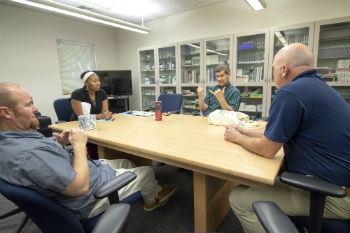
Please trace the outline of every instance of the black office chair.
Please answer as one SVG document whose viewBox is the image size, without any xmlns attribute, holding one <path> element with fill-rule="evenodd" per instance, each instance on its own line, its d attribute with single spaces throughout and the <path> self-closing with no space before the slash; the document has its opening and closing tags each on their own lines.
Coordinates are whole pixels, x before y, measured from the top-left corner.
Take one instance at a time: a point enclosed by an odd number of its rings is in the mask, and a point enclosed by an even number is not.
<svg viewBox="0 0 350 233">
<path fill-rule="evenodd" d="M 253 203 L 253 208 L 265 230 L 269 233 L 274 233 L 281 232 L 285 233 L 294 232 L 298 233 L 297 229 L 293 224 L 307 228 L 309 233 L 317 233 L 321 232 L 334 233 L 350 232 L 350 220 L 328 219 L 323 218 L 324 207 L 325 205 L 326 196 L 341 198 L 347 196 L 346 190 L 341 187 L 325 181 L 316 179 L 299 174 L 296 174 L 288 172 L 284 172 L 280 177 L 281 182 L 292 186 L 306 190 L 310 192 L 310 216 L 288 216 L 274 203 L 261 201 Z"/>
<path fill-rule="evenodd" d="M 71 102 L 69 98 L 62 98 L 54 101 L 54 108 L 58 119 L 59 120 L 55 122 L 55 124 L 66 123 L 64 122 L 69 122 L 71 117 L 73 113 L 73 109 L 71 105 Z"/>
<path fill-rule="evenodd" d="M 160 94 L 158 98 L 158 101 L 162 101 L 162 112 L 170 112 L 173 114 L 180 114 L 181 112 L 181 108 L 183 100 L 183 98 L 182 94 Z M 141 111 L 149 111 L 155 108 L 153 107 L 148 107 L 144 109 L 141 109 Z"/>
<path fill-rule="evenodd" d="M 16 233 L 22 232 L 21 231 L 29 219 L 30 218 L 26 215 L 24 215 L 19 222 L 19 226 L 18 224 L 16 228 L 14 231 Z M 19 208 L 18 207 L 8 212 L 1 215 L 0 216 L 0 220 L 4 219 L 8 217 L 10 217 L 19 213 L 24 212 Z"/>
<path fill-rule="evenodd" d="M 0 178 L 0 193 L 8 199 L 16 204 L 38 227 L 43 233 L 77 233 L 100 232 L 120 232 L 125 224 L 128 215 L 130 211 L 130 205 L 128 204 L 119 203 L 118 190 L 125 186 L 136 178 L 135 174 L 131 172 L 125 172 L 106 183 L 99 188 L 94 195 L 96 199 L 101 199 L 108 196 L 111 205 L 105 212 L 92 218 L 83 221 L 79 221 L 72 211 L 58 202 L 46 196 L 31 189 L 10 184 Z"/>
</svg>

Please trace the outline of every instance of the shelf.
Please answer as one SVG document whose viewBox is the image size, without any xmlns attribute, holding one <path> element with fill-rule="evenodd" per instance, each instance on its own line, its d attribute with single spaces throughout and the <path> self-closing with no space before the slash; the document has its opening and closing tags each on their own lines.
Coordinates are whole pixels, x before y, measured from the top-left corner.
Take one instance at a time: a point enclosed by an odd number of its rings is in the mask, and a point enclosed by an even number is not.
<svg viewBox="0 0 350 233">
<path fill-rule="evenodd" d="M 159 61 L 175 61 L 175 57 L 170 57 L 168 58 L 159 58 Z"/>
<path fill-rule="evenodd" d="M 237 65 L 247 65 L 260 64 L 264 64 L 264 61 L 260 61 L 262 62 L 257 62 L 243 63 L 237 63 Z"/>
<path fill-rule="evenodd" d="M 186 95 L 182 94 L 184 98 L 185 97 L 197 97 L 199 96 L 195 94 L 193 95 Z"/>
<path fill-rule="evenodd" d="M 143 70 L 142 72 L 148 73 L 149 72 L 156 72 L 153 70 Z"/>
<path fill-rule="evenodd" d="M 249 49 L 237 50 L 238 53 L 245 53 L 254 52 L 263 51 L 266 49 L 264 48 L 253 48 Z"/>
<path fill-rule="evenodd" d="M 350 56 L 346 57 L 342 57 L 330 58 L 318 58 L 318 60 L 341 60 L 346 59 L 344 60 L 350 59 Z"/>
<path fill-rule="evenodd" d="M 260 100 L 264 98 L 257 98 L 245 97 L 241 97 L 241 99 L 260 99 Z"/>
<path fill-rule="evenodd" d="M 144 94 L 141 96 L 157 96 L 155 95 L 148 95 Z"/>
<path fill-rule="evenodd" d="M 319 42 L 324 42 L 333 41 L 346 40 L 350 40 L 350 37 L 340 37 L 336 38 L 332 38 L 324 39 L 320 39 Z"/>
<path fill-rule="evenodd" d="M 200 56 L 200 53 L 196 53 L 192 54 L 181 54 L 182 57 L 191 56 Z"/>
<path fill-rule="evenodd" d="M 176 71 L 176 69 L 169 69 L 171 70 L 167 69 L 166 70 L 162 69 L 164 70 L 158 70 L 161 71 Z"/>
<path fill-rule="evenodd" d="M 200 65 L 188 65 L 184 66 L 180 66 L 183 68 L 192 67 L 200 67 Z"/>
<path fill-rule="evenodd" d="M 141 62 L 154 62 L 154 59 L 149 59 L 151 60 L 141 60 Z"/>
</svg>

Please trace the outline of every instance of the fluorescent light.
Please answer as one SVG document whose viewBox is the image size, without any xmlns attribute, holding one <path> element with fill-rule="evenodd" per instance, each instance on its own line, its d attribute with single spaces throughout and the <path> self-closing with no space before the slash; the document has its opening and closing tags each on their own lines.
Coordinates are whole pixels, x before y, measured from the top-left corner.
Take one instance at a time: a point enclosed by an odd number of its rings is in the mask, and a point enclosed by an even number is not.
<svg viewBox="0 0 350 233">
<path fill-rule="evenodd" d="M 92 21 L 115 27 L 121 28 L 141 33 L 146 34 L 150 32 L 150 29 L 142 27 L 138 25 L 134 25 L 130 23 L 115 19 L 105 16 L 100 15 L 90 12 L 86 12 L 86 13 L 91 15 L 95 15 L 99 17 L 108 19 L 109 21 L 77 13 L 71 11 L 65 10 L 59 8 L 41 4 L 25 0 L 13 0 L 11 1 L 16 2 L 31 6 L 37 7 L 43 9 L 60 13 L 67 15 Z M 64 4 L 60 4 L 56 2 L 49 2 L 52 4 L 60 6 L 60 5 L 64 5 Z M 78 9 L 75 9 L 66 5 L 65 6 L 65 8 L 69 8 L 70 9 L 72 8 L 77 11 L 82 10 Z"/>
<path fill-rule="evenodd" d="M 196 48 L 201 48 L 199 46 L 191 44 L 188 44 L 188 45 Z"/>
<path fill-rule="evenodd" d="M 280 41 L 284 46 L 288 46 L 287 42 L 286 41 L 282 35 L 279 31 L 277 31 L 274 33 L 275 35 Z"/>
<path fill-rule="evenodd" d="M 209 49 L 207 49 L 207 51 L 215 53 L 220 55 L 224 55 L 227 56 L 227 54 L 222 53 Z"/>
<path fill-rule="evenodd" d="M 260 0 L 246 0 L 254 10 L 260 10 L 264 9 L 264 8 L 260 2 L 258 1 Z"/>
</svg>

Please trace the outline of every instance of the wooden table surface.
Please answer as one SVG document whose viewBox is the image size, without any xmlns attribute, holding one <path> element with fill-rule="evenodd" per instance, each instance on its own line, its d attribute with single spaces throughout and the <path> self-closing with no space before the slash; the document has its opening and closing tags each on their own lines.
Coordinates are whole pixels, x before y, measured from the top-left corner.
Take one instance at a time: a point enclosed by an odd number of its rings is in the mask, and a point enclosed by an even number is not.
<svg viewBox="0 0 350 233">
<path fill-rule="evenodd" d="M 163 116 L 163 121 L 155 121 L 154 117 L 143 117 L 130 115 L 116 114 L 113 122 L 97 122 L 97 128 L 88 132 L 89 141 L 99 145 L 99 155 L 103 157 L 102 149 L 107 148 L 124 152 L 151 160 L 155 160 L 194 171 L 195 219 L 195 231 L 214 231 L 230 208 L 225 206 L 222 217 L 213 223 L 209 223 L 212 217 L 210 207 L 201 205 L 208 205 L 208 199 L 218 199 L 218 190 L 225 189 L 223 196 L 225 199 L 233 187 L 238 184 L 243 184 L 258 188 L 260 183 L 273 184 L 283 161 L 283 152 L 282 148 L 273 159 L 264 158 L 248 151 L 241 146 L 224 140 L 225 126 L 208 125 L 208 117 L 180 115 Z M 49 126 L 60 131 L 78 127 L 78 121 Z M 216 188 L 219 180 L 224 182 Z M 216 187 L 211 192 L 209 186 Z M 196 196 L 202 200 L 196 201 Z M 267 123 L 261 122 L 262 127 Z M 226 205 L 229 200 L 224 200 Z"/>
</svg>

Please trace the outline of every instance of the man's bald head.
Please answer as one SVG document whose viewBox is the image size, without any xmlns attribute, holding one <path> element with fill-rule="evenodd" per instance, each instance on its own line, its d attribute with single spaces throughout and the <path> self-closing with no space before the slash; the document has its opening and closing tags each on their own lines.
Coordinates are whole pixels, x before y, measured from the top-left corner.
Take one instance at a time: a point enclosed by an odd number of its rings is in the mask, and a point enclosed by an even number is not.
<svg viewBox="0 0 350 233">
<path fill-rule="evenodd" d="M 307 46 L 303 44 L 299 43 L 295 43 L 290 45 L 283 48 L 276 54 L 275 59 L 276 60 L 281 60 L 282 62 L 283 63 L 288 65 L 291 69 L 301 67 L 313 67 L 314 69 L 314 56 L 310 48 Z"/>
<path fill-rule="evenodd" d="M 21 88 L 23 88 L 20 86 L 15 84 L 9 83 L 0 83 L 0 107 L 7 107 L 13 109 L 16 107 L 17 103 L 17 97 L 15 93 L 14 94 L 14 90 Z"/>
</svg>

